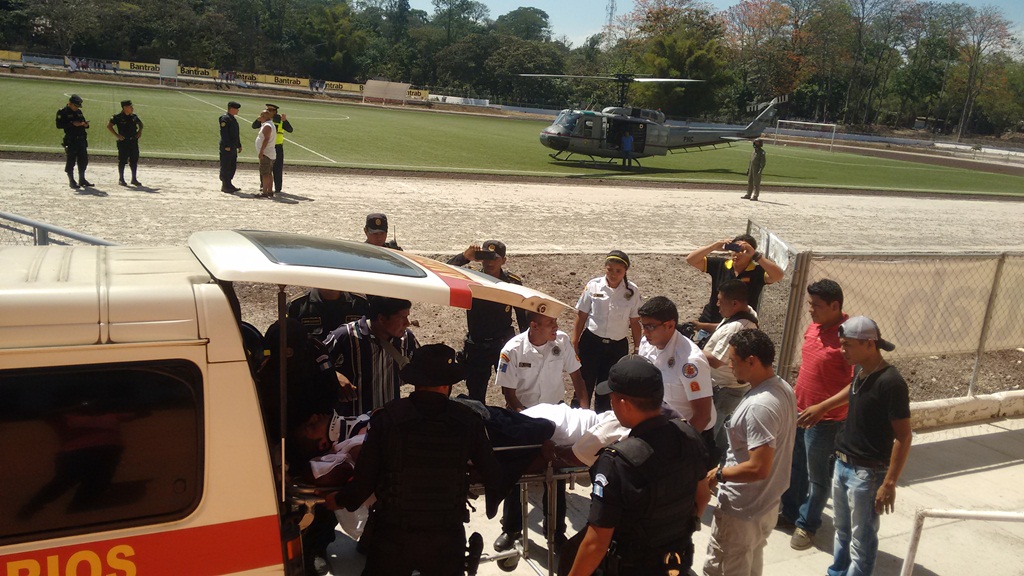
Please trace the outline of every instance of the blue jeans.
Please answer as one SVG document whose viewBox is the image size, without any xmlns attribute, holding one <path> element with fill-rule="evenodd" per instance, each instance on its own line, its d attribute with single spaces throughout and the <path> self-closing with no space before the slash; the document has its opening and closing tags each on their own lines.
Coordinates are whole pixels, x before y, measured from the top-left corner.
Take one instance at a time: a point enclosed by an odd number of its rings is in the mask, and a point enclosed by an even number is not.
<svg viewBox="0 0 1024 576">
<path fill-rule="evenodd" d="M 838 421 L 822 421 L 811 428 L 797 428 L 792 464 L 790 486 L 782 498 L 782 514 L 807 532 L 814 533 L 821 527 L 823 510 L 829 498 L 832 480 L 832 466 L 835 449 L 835 439 L 843 423 Z"/>
<path fill-rule="evenodd" d="M 828 576 L 868 576 L 872 573 L 877 555 L 880 518 L 874 507 L 877 491 L 885 477 L 886 470 L 859 467 L 836 461 L 832 493 L 835 515 L 834 563 L 827 570 Z"/>
</svg>

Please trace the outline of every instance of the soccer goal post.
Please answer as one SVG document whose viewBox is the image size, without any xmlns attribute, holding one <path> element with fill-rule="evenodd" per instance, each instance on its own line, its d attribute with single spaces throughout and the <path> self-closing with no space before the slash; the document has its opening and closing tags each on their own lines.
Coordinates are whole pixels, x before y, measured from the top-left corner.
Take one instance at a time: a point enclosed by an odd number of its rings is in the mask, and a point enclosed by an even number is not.
<svg viewBox="0 0 1024 576">
<path fill-rule="evenodd" d="M 792 135 L 811 138 L 829 138 L 829 153 L 833 150 L 837 124 L 833 123 L 821 123 L 797 121 L 785 120 L 777 120 L 775 130 L 774 139 L 773 143 L 777 144 L 779 133 L 785 126 L 791 126 Z"/>
</svg>

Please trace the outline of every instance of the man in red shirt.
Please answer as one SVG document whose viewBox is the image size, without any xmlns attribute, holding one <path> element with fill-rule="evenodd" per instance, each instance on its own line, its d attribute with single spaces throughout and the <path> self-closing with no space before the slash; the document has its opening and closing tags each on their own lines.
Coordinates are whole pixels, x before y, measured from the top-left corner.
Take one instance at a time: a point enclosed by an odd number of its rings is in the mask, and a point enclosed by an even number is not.
<svg viewBox="0 0 1024 576">
<path fill-rule="evenodd" d="M 840 348 L 839 327 L 849 316 L 842 311 L 843 293 L 839 284 L 829 279 L 823 279 L 808 285 L 809 309 L 812 322 L 805 331 L 802 349 L 802 360 L 795 387 L 799 417 L 789 488 L 782 498 L 781 524 L 795 525 L 790 547 L 799 550 L 807 549 L 814 545 L 813 536 L 820 526 L 823 509 L 829 498 L 836 437 L 847 415 L 847 406 L 841 406 L 822 415 L 815 413 L 818 405 L 833 396 L 852 381 L 852 367 L 845 359 Z"/>
</svg>

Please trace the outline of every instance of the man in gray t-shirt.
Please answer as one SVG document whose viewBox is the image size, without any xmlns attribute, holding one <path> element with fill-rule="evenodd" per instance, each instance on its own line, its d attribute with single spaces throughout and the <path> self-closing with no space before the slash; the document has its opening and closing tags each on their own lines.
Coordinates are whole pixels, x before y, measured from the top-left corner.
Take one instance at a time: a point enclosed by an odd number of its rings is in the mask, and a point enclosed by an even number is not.
<svg viewBox="0 0 1024 576">
<path fill-rule="evenodd" d="M 712 492 L 718 484 L 718 506 L 715 511 L 704 570 L 705 576 L 736 575 L 761 575 L 762 569 L 763 549 L 776 522 L 781 496 L 788 488 L 797 417 L 795 396 L 789 384 L 774 374 L 772 366 L 775 354 L 774 345 L 765 333 L 755 329 L 746 329 L 730 338 L 730 357 L 734 374 L 738 380 L 749 382 L 751 387 L 733 414 L 727 428 L 729 447 L 724 465 L 711 471 L 708 476 Z"/>
</svg>

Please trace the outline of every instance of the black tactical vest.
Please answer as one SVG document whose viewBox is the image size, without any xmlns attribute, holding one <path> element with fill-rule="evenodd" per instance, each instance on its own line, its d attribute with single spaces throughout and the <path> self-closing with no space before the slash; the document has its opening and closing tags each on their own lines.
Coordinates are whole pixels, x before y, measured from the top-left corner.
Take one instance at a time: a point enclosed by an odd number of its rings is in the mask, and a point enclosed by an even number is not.
<svg viewBox="0 0 1024 576">
<path fill-rule="evenodd" d="M 628 437 L 609 448 L 623 458 L 637 472 L 632 477 L 647 497 L 646 508 L 627 514 L 622 523 L 615 531 L 614 538 L 619 556 L 625 561 L 638 560 L 655 553 L 681 545 L 690 546 L 690 538 L 694 529 L 695 495 L 697 483 L 705 476 L 706 456 L 701 438 L 691 425 L 682 420 L 671 420 L 673 431 L 678 433 L 678 448 L 675 452 L 657 453 L 643 438 Z"/>
<path fill-rule="evenodd" d="M 444 410 L 436 414 L 422 414 L 412 402 L 407 400 L 387 404 L 384 408 L 394 424 L 394 430 L 390 431 L 384 465 L 383 489 L 378 492 L 382 522 L 401 526 L 406 529 L 422 529 L 459 524 L 468 521 L 467 498 L 469 484 L 468 475 L 469 445 L 473 421 L 477 416 L 459 405 L 449 402 L 444 405 Z"/>
</svg>

